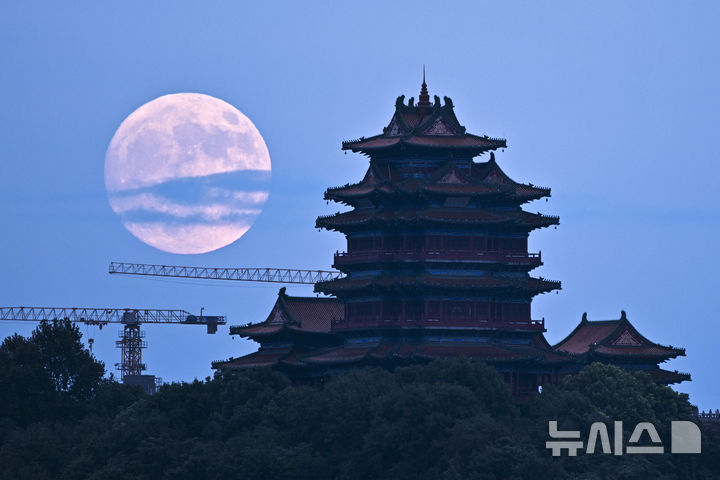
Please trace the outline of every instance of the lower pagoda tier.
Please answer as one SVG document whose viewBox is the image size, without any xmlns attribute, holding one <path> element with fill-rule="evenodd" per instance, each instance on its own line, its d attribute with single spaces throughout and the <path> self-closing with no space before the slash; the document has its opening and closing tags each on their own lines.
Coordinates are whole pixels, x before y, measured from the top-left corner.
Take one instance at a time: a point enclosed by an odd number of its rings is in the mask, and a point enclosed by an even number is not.
<svg viewBox="0 0 720 480">
<path fill-rule="evenodd" d="M 669 384 L 690 380 L 690 375 L 661 369 L 658 364 L 684 354 L 684 350 L 653 343 L 642 336 L 628 320 L 624 312 L 619 320 L 590 322 L 584 315 L 580 324 L 566 339 L 552 347 L 541 332 L 528 332 L 449 327 L 435 328 L 420 327 L 390 330 L 386 328 L 363 328 L 355 331 L 339 330 L 335 326 L 343 324 L 343 302 L 333 298 L 301 297 L 288 296 L 283 287 L 270 314 L 264 322 L 231 327 L 231 334 L 251 339 L 260 344 L 259 351 L 240 357 L 213 363 L 213 368 L 222 370 L 267 367 L 281 370 L 297 381 L 317 381 L 333 374 L 367 366 L 375 366 L 391 369 L 398 366 L 426 363 L 433 360 L 462 357 L 484 362 L 496 368 L 509 384 L 517 401 L 524 401 L 543 385 L 554 384 L 564 377 L 578 372 L 586 365 L 597 361 L 618 366 L 633 371 L 645 371 L 658 383 Z"/>
</svg>

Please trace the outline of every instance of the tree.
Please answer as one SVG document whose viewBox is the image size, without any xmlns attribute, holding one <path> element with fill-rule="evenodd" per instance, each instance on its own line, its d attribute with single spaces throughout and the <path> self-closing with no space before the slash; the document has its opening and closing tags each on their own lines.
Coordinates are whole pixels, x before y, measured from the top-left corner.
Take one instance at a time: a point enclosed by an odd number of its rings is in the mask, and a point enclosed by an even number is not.
<svg viewBox="0 0 720 480">
<path fill-rule="evenodd" d="M 0 416 L 6 416 L 18 424 L 25 425 L 39 418 L 55 416 L 66 413 L 68 409 L 77 408 L 92 397 L 101 384 L 105 370 L 103 362 L 97 360 L 82 346 L 80 328 L 68 320 L 42 321 L 28 339 L 16 334 L 6 338 L 0 346 L 0 403 L 5 407 L 0 412 Z"/>
</svg>

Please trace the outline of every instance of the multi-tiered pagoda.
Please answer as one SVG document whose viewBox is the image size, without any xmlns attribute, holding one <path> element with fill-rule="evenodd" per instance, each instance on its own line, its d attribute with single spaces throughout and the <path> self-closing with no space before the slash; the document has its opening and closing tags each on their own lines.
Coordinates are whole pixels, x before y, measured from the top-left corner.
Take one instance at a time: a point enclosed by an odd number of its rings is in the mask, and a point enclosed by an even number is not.
<svg viewBox="0 0 720 480">
<path fill-rule="evenodd" d="M 560 288 L 560 283 L 532 277 L 527 273 L 542 264 L 540 253 L 528 253 L 527 237 L 533 229 L 559 224 L 559 218 L 524 211 L 520 205 L 550 195 L 550 189 L 515 182 L 500 169 L 492 152 L 488 161 L 478 164 L 473 158 L 506 145 L 505 140 L 469 134 L 456 118 L 452 101 L 446 96 L 443 105 L 438 97 L 431 104 L 424 81 L 418 103 L 398 98 L 392 120 L 381 135 L 343 143 L 343 148 L 369 156 L 370 164 L 362 182 L 326 190 L 325 198 L 353 207 L 351 211 L 317 219 L 316 226 L 345 233 L 348 251 L 335 256 L 334 267 L 346 274 L 344 278 L 317 284 L 316 291 L 337 296 L 346 306 L 344 321 L 336 325 L 337 330 L 365 330 L 369 328 L 388 330 L 455 328 L 519 332 L 538 332 L 544 329 L 542 320 L 531 320 L 531 300 L 535 295 Z"/>
<path fill-rule="evenodd" d="M 493 151 L 506 148 L 506 140 L 469 134 L 457 119 L 450 97 L 430 99 L 424 79 L 418 101 L 398 97 L 391 121 L 380 135 L 344 142 L 342 148 L 369 157 L 369 167 L 361 182 L 328 189 L 324 198 L 349 206 L 349 211 L 318 218 L 315 226 L 345 234 L 348 251 L 335 254 L 333 266 L 344 274 L 341 278 L 315 284 L 315 290 L 332 298 L 288 297 L 283 289 L 271 314 L 265 322 L 231 329 L 231 334 L 240 334 L 262 343 L 259 352 L 214 365 L 219 368 L 241 368 L 253 366 L 275 366 L 301 377 L 322 376 L 354 366 L 373 364 L 387 366 L 450 357 L 467 357 L 487 361 L 505 375 L 518 399 L 563 375 L 579 370 L 589 359 L 587 351 L 553 349 L 544 338 L 545 320 L 531 318 L 532 297 L 561 288 L 559 282 L 529 275 L 532 270 L 543 264 L 540 253 L 528 253 L 528 235 L 535 229 L 559 224 L 559 217 L 524 211 L 522 205 L 550 195 L 550 189 L 513 181 L 500 169 Z M 475 160 L 489 153 L 484 162 Z"/>
</svg>

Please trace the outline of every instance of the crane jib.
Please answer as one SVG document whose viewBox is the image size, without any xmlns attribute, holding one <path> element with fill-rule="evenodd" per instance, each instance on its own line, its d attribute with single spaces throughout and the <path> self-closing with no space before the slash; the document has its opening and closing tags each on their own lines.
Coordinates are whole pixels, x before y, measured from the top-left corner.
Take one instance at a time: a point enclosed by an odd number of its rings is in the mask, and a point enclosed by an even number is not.
<svg viewBox="0 0 720 480">
<path fill-rule="evenodd" d="M 155 323 L 187 324 L 220 325 L 226 324 L 226 318 L 222 316 L 194 315 L 184 310 L 152 309 L 108 308 L 61 307 L 0 307 L 0 320 L 23 321 L 61 320 L 66 319 L 72 322 L 86 323 L 92 325 L 104 325 L 110 323 L 130 324 Z"/>
<path fill-rule="evenodd" d="M 343 276 L 339 271 L 266 268 L 244 268 L 200 267 L 129 263 L 120 262 L 111 262 L 109 266 L 109 274 L 119 274 L 204 279 L 281 283 L 310 284 L 334 280 Z"/>
</svg>

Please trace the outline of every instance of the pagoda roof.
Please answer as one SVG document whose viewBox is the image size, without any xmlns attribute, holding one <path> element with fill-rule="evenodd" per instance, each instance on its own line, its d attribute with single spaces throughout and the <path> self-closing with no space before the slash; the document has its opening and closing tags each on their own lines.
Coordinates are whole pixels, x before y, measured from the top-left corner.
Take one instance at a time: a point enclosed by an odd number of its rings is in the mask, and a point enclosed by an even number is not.
<svg viewBox="0 0 720 480">
<path fill-rule="evenodd" d="M 529 344 L 508 344 L 478 341 L 436 340 L 421 339 L 413 341 L 390 341 L 382 340 L 374 343 L 360 344 L 346 343 L 340 346 L 332 347 L 303 357 L 302 361 L 308 364 L 332 365 L 337 364 L 352 364 L 367 361 L 406 360 L 428 360 L 461 357 L 485 361 L 489 363 L 511 363 L 522 362 L 548 364 L 553 363 L 575 363 L 573 357 L 560 352 L 555 352 L 540 340 L 533 338 Z"/>
<path fill-rule="evenodd" d="M 436 171 L 427 179 L 404 178 L 400 173 L 397 166 L 389 165 L 385 168 L 379 168 L 372 162 L 362 181 L 358 183 L 327 189 L 325 193 L 325 199 L 339 201 L 350 204 L 357 199 L 374 196 L 434 194 L 448 196 L 493 197 L 522 203 L 551 195 L 550 189 L 529 184 L 518 183 L 509 178 L 495 162 L 494 153 L 491 152 L 490 161 L 482 163 L 473 163 L 471 168 L 459 168 L 451 158 L 439 166 Z"/>
<path fill-rule="evenodd" d="M 664 346 L 650 341 L 639 333 L 627 318 L 626 313 L 622 311 L 620 320 L 589 321 L 584 313 L 580 323 L 567 337 L 554 346 L 555 350 L 567 352 L 573 354 L 585 354 L 608 357 L 641 358 L 658 358 L 667 359 L 685 355 L 685 350 L 668 346 Z"/>
<path fill-rule="evenodd" d="M 691 375 L 688 373 L 682 373 L 677 371 L 670 371 L 658 368 L 659 369 L 645 370 L 645 372 L 649 374 L 654 381 L 660 383 L 667 385 L 691 380 Z"/>
<path fill-rule="evenodd" d="M 333 294 L 352 291 L 373 289 L 386 290 L 400 288 L 404 289 L 414 287 L 419 289 L 428 288 L 508 291 L 513 291 L 532 294 L 544 293 L 560 288 L 560 282 L 531 277 L 518 278 L 495 276 L 445 276 L 426 274 L 420 275 L 403 275 L 363 277 L 345 277 L 331 281 L 315 283 L 315 291 Z"/>
<path fill-rule="evenodd" d="M 398 97 L 395 104 L 395 111 L 389 125 L 383 129 L 383 133 L 370 137 L 342 142 L 342 149 L 371 155 L 372 153 L 405 147 L 440 149 L 463 150 L 474 156 L 486 151 L 506 147 L 506 140 L 504 139 L 473 135 L 466 132 L 466 128 L 459 123 L 455 114 L 452 100 L 448 97 L 444 97 L 444 106 L 438 96 L 434 96 L 434 102 L 431 104 L 424 79 L 417 105 L 411 97 L 406 105 L 404 94 Z"/>
<path fill-rule="evenodd" d="M 522 184 L 513 180 L 500 168 L 495 159 L 495 154 L 491 151 L 489 161 L 480 163 L 471 163 L 469 168 L 461 168 L 452 158 L 443 165 L 425 182 L 417 187 L 422 191 L 439 193 L 447 195 L 466 196 L 500 196 L 515 200 L 527 201 L 544 197 L 550 195 L 550 188 L 538 187 L 531 184 Z"/>
<path fill-rule="evenodd" d="M 237 358 L 231 358 L 226 361 L 221 361 L 213 362 L 213 368 L 243 368 L 268 367 L 277 365 L 281 359 L 287 355 L 290 351 L 290 347 L 278 349 L 261 349 L 253 353 Z"/>
<path fill-rule="evenodd" d="M 357 210 L 318 217 L 316 221 L 316 227 L 337 230 L 375 224 L 385 225 L 403 223 L 421 223 L 511 226 L 522 230 L 540 228 L 559 224 L 559 217 L 517 210 L 510 211 L 445 207 L 432 207 L 419 210 L 386 210 L 377 212 Z"/>
<path fill-rule="evenodd" d="M 552 350 L 542 335 L 538 334 L 532 337 L 529 342 L 520 344 L 510 344 L 463 337 L 453 338 L 433 338 L 421 337 L 399 341 L 385 338 L 366 342 L 347 341 L 343 344 L 312 350 L 296 350 L 289 346 L 285 348 L 264 348 L 245 356 L 220 362 L 213 362 L 213 368 L 243 369 L 256 367 L 285 366 L 296 368 L 357 364 L 363 362 L 375 363 L 387 361 L 419 360 L 424 361 L 436 359 L 463 357 L 497 364 L 520 363 L 541 364 L 543 365 L 577 363 L 577 359 L 571 355 Z"/>
<path fill-rule="evenodd" d="M 231 327 L 231 334 L 237 334 L 248 337 L 265 337 L 277 334 L 286 330 L 317 333 L 330 333 L 333 321 L 338 321 L 344 319 L 344 306 L 341 301 L 335 298 L 305 297 L 287 296 L 285 286 L 279 291 L 277 300 L 267 319 L 261 323 Z"/>
</svg>

